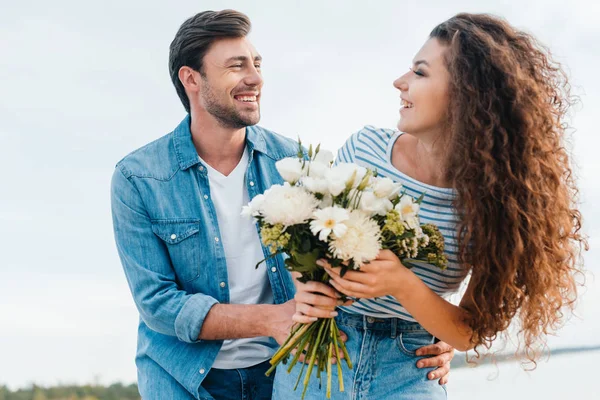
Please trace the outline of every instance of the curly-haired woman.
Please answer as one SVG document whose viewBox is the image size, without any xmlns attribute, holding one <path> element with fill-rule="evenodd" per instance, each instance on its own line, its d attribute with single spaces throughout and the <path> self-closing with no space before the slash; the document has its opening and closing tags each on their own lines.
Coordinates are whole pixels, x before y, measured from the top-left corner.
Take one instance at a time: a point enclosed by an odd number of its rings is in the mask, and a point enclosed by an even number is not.
<svg viewBox="0 0 600 400">
<path fill-rule="evenodd" d="M 576 204 L 577 190 L 565 146 L 565 115 L 571 102 L 567 78 L 560 66 L 552 60 L 549 52 L 530 35 L 517 30 L 500 18 L 479 14 L 459 14 L 435 27 L 414 60 L 412 68 L 394 82 L 402 101 L 398 131 L 366 127 L 352 136 L 338 154 L 338 162 L 355 162 L 402 183 L 407 193 L 415 197 L 425 193 L 419 214 L 422 223 L 436 223 L 444 235 L 449 266 L 444 272 L 432 266 L 405 267 L 391 251 L 381 251 L 377 260 L 341 277 L 338 270 L 326 266 L 336 291 L 361 300 L 341 309 L 336 320 L 348 336 L 347 346 L 356 368 L 344 372 L 345 393 L 333 392 L 333 398 L 406 399 L 446 399 L 445 388 L 423 377 L 415 365 L 419 359 L 414 350 L 438 338 L 459 350 L 490 346 L 499 333 L 504 333 L 514 319 L 519 320 L 519 343 L 527 359 L 535 361 L 536 351 L 548 333 L 557 328 L 576 297 L 576 279 L 580 249 L 588 246 L 581 232 L 581 217 Z M 309 322 L 311 317 L 329 317 L 338 300 L 334 291 L 321 283 L 298 284 L 296 322 Z M 295 374 L 277 373 L 273 397 L 291 399 Z M 472 277 L 458 307 L 446 299 L 455 292 L 468 274 Z M 315 378 L 307 398 L 323 397 Z"/>
</svg>

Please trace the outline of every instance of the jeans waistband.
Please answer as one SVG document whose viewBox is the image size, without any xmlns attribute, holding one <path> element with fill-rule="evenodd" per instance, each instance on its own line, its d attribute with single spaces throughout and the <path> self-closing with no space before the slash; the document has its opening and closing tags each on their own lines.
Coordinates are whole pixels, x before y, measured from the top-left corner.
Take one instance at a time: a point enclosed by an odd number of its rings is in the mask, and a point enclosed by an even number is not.
<svg viewBox="0 0 600 400">
<path fill-rule="evenodd" d="M 418 322 L 412 322 L 397 318 L 380 318 L 346 312 L 338 309 L 338 315 L 335 319 L 339 326 L 347 326 L 359 329 L 374 331 L 378 331 L 384 333 L 389 332 L 390 336 L 393 337 L 400 333 L 418 333 L 429 334 Z"/>
</svg>

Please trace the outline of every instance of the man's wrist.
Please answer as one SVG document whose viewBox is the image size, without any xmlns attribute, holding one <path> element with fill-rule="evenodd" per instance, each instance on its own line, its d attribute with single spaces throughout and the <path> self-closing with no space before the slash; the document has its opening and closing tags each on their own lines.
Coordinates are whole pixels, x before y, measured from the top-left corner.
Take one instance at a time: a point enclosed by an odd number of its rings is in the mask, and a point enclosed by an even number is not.
<svg viewBox="0 0 600 400">
<path fill-rule="evenodd" d="M 271 336 L 272 332 L 272 323 L 273 315 L 275 314 L 277 305 L 265 304 L 257 305 L 257 309 L 255 315 L 257 326 L 258 336 Z"/>
</svg>

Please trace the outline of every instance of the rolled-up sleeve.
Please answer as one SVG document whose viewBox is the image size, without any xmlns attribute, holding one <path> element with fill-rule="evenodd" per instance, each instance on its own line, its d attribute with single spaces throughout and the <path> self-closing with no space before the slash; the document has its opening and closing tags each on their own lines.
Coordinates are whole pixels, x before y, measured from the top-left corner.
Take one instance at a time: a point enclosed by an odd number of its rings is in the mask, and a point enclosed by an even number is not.
<svg viewBox="0 0 600 400">
<path fill-rule="evenodd" d="M 212 306 L 218 302 L 215 298 L 199 293 L 191 294 L 178 287 L 174 270 L 165 244 L 153 233 L 150 219 L 139 192 L 134 184 L 118 165 L 113 175 L 111 185 L 111 204 L 115 239 L 118 252 L 134 301 L 142 319 L 150 329 L 165 335 L 175 336 L 183 342 L 194 343 L 199 341 L 198 337 L 205 319 Z"/>
</svg>

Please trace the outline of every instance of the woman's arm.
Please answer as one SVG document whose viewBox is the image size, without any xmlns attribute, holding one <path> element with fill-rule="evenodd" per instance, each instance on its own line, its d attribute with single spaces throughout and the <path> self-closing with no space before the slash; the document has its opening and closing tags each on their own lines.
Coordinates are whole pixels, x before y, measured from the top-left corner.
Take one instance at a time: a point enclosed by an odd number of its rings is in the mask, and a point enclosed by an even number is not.
<svg viewBox="0 0 600 400">
<path fill-rule="evenodd" d="M 326 269 L 332 278 L 331 284 L 340 292 L 352 297 L 365 298 L 371 298 L 389 295 L 395 297 L 410 314 L 431 334 L 462 352 L 473 348 L 471 341 L 472 331 L 468 323 L 468 314 L 466 307 L 472 288 L 469 286 L 460 306 L 456 306 L 442 298 L 425 285 L 423 281 L 409 269 L 402 265 L 399 259 L 390 250 L 384 250 L 379 253 L 378 258 L 370 263 L 363 265 L 359 271 L 348 271 L 342 279 L 339 268 L 333 269 L 326 265 Z"/>
</svg>

